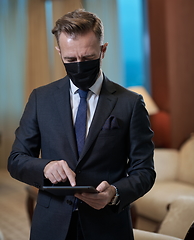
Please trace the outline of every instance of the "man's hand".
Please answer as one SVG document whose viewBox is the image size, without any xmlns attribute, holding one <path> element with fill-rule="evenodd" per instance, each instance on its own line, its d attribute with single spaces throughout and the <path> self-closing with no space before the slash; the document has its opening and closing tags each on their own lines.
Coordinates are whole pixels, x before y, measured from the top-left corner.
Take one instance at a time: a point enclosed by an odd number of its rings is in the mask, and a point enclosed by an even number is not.
<svg viewBox="0 0 194 240">
<path fill-rule="evenodd" d="M 58 183 L 59 182 L 64 182 L 68 180 L 70 181 L 71 186 L 75 186 L 76 184 L 75 178 L 75 174 L 69 167 L 66 161 L 62 160 L 58 160 L 60 161 L 52 161 L 47 164 L 44 169 L 44 176 L 48 179 L 54 184 Z"/>
<path fill-rule="evenodd" d="M 103 208 L 109 203 L 110 203 L 113 197 L 115 196 L 116 192 L 115 188 L 108 183 L 109 182 L 104 181 L 100 183 L 96 189 L 100 192 L 98 193 L 89 193 L 75 194 L 75 198 L 76 197 L 88 204 L 90 206 L 98 210 L 102 209 Z"/>
</svg>

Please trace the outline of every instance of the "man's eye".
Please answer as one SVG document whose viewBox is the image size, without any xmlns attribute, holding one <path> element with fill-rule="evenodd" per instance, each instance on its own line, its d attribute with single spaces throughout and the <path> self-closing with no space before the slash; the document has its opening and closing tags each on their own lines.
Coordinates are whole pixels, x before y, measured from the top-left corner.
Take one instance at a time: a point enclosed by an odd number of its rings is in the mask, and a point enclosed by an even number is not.
<svg viewBox="0 0 194 240">
<path fill-rule="evenodd" d="M 76 62 L 78 60 L 74 59 L 70 59 L 66 61 L 69 63 Z"/>
<path fill-rule="evenodd" d="M 83 61 L 90 61 L 95 59 L 92 57 L 90 58 L 84 58 Z"/>
</svg>

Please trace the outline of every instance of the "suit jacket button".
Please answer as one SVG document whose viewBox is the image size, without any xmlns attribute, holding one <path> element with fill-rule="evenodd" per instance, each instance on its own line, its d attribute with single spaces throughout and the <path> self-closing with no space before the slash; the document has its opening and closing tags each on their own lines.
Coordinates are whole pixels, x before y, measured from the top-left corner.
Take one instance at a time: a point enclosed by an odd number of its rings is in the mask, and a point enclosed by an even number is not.
<svg viewBox="0 0 194 240">
<path fill-rule="evenodd" d="M 74 203 L 70 200 L 65 201 L 68 203 L 66 204 L 72 205 Z"/>
</svg>

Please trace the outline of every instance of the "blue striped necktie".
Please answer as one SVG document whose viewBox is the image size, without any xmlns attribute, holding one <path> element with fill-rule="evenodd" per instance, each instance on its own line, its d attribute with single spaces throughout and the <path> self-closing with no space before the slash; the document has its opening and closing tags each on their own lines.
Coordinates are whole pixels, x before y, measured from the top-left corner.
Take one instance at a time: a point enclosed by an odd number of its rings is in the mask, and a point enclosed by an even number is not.
<svg viewBox="0 0 194 240">
<path fill-rule="evenodd" d="M 77 114 L 75 122 L 75 131 L 77 143 L 77 146 L 79 157 L 81 153 L 85 142 L 86 134 L 87 115 L 87 97 L 88 91 L 86 91 L 79 89 L 78 91 L 80 98 L 80 102 L 78 108 Z"/>
</svg>

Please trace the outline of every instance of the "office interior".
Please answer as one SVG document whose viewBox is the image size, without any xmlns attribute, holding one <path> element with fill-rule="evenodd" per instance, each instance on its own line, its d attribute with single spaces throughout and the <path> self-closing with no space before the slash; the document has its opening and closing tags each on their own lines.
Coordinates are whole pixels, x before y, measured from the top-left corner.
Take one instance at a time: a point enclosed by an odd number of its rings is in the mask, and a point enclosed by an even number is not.
<svg viewBox="0 0 194 240">
<path fill-rule="evenodd" d="M 28 201 L 32 200 L 34 205 L 37 195 L 29 191 L 28 186 L 11 179 L 6 169 L 8 158 L 14 138 L 14 133 L 19 123 L 20 118 L 31 91 L 35 88 L 49 83 L 65 76 L 65 69 L 55 48 L 56 42 L 51 32 L 56 20 L 67 12 L 82 8 L 95 13 L 102 19 L 105 29 L 105 42 L 109 43 L 108 50 L 102 65 L 103 70 L 110 79 L 125 87 L 141 93 L 144 98 L 150 117 L 151 126 L 155 133 L 153 139 L 156 151 L 155 157 L 158 176 L 156 184 L 158 188 L 132 205 L 131 211 L 135 229 L 140 230 L 135 232 L 135 239 L 186 239 L 189 228 L 194 220 L 194 134 L 194 30 L 193 26 L 194 20 L 194 0 L 64 0 L 1 0 L 0 5 L 1 30 L 0 59 L 0 231 L 4 240 L 21 239 L 29 239 L 30 217 Z M 158 209 L 165 204 L 169 207 L 161 213 Z M 181 223 L 176 223 L 178 216 L 182 219 Z M 177 215 L 183 210 L 183 215 Z M 177 228 L 171 226 L 173 222 Z"/>
</svg>

